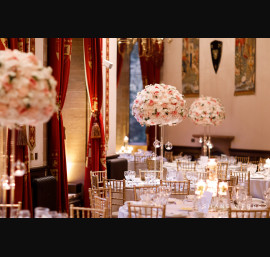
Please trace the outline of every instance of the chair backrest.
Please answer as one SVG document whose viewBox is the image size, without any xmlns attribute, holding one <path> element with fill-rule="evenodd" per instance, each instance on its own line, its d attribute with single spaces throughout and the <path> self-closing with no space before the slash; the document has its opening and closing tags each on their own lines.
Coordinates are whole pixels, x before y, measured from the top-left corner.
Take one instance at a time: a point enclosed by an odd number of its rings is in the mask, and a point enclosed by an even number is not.
<svg viewBox="0 0 270 257">
<path fill-rule="evenodd" d="M 205 180 L 209 179 L 209 171 L 208 173 L 205 169 L 205 171 L 194 171 L 193 173 L 196 178 L 196 179 L 195 183 L 196 182 L 200 180 L 207 181 Z"/>
<path fill-rule="evenodd" d="M 159 170 L 143 170 L 139 169 L 139 176 L 142 181 L 145 181 L 145 177 L 150 174 L 153 174 L 154 175 L 156 179 L 160 179 L 161 175 L 161 171 Z"/>
<path fill-rule="evenodd" d="M 228 218 L 269 218 L 269 210 L 268 208 L 262 209 L 240 209 L 242 210 L 237 209 L 233 209 L 229 208 L 228 211 Z"/>
<path fill-rule="evenodd" d="M 223 180 L 227 180 L 228 178 L 228 162 L 218 162 L 217 167 L 217 178 Z"/>
<path fill-rule="evenodd" d="M 165 218 L 166 210 L 166 205 L 139 205 L 128 202 L 128 218 Z"/>
<path fill-rule="evenodd" d="M 112 213 L 112 195 L 111 188 L 109 185 L 108 187 L 90 188 L 89 189 L 89 195 L 90 207 L 93 208 L 99 208 L 96 206 L 95 199 L 96 196 L 107 200 L 107 208 L 109 212 L 110 216 Z"/>
<path fill-rule="evenodd" d="M 106 170 L 104 171 L 90 171 L 91 186 L 92 188 L 103 187 L 103 180 L 106 179 L 107 179 L 107 172 Z"/>
<path fill-rule="evenodd" d="M 147 169 L 150 170 L 155 170 L 155 161 L 156 163 L 156 170 L 160 169 L 160 160 L 154 160 L 150 158 L 149 157 L 146 161 L 147 165 Z"/>
<path fill-rule="evenodd" d="M 133 187 L 134 199 L 135 201 L 139 201 L 140 200 L 140 196 L 142 192 L 142 191 L 152 189 L 156 192 L 157 192 L 158 188 L 161 185 L 148 185 L 138 186 L 134 185 Z"/>
<path fill-rule="evenodd" d="M 145 169 L 147 166 L 147 157 L 142 155 L 136 155 L 135 153 L 134 158 L 134 169 L 136 172 L 137 174 L 139 171 L 139 169 Z"/>
<path fill-rule="evenodd" d="M 84 207 L 74 206 L 72 203 L 70 206 L 70 218 L 105 218 L 106 216 L 106 209 L 102 209 L 92 208 Z"/>
<path fill-rule="evenodd" d="M 237 160 L 237 162 L 248 163 L 249 163 L 250 157 L 248 156 L 235 156 L 235 157 Z"/>
<path fill-rule="evenodd" d="M 180 170 L 183 171 L 195 171 L 196 169 L 197 161 L 177 161 L 177 170 L 180 171 Z"/>
<path fill-rule="evenodd" d="M 95 207 L 93 208 L 105 210 L 105 214 L 104 218 L 111 218 L 112 216 L 111 207 L 111 203 L 110 203 L 108 198 L 103 198 L 98 196 L 94 196 L 94 205 Z"/>
<path fill-rule="evenodd" d="M 126 186 L 125 179 L 121 180 L 111 179 L 105 179 L 104 182 L 104 184 L 106 188 L 110 187 L 111 189 L 111 202 L 112 206 L 123 206 L 126 200 Z"/>
<path fill-rule="evenodd" d="M 0 204 L 0 218 L 17 218 L 20 210 L 22 209 L 22 202 L 19 201 L 17 204 Z"/>
<path fill-rule="evenodd" d="M 179 181 L 175 181 L 161 180 L 160 183 L 161 186 L 167 186 L 171 188 L 171 195 L 189 195 L 190 193 L 190 180 Z"/>
<path fill-rule="evenodd" d="M 245 186 L 247 190 L 248 195 L 250 195 L 250 171 L 232 171 L 231 169 L 230 173 L 230 177 L 232 177 L 232 176 L 237 178 L 237 184 L 244 183 Z"/>
<path fill-rule="evenodd" d="M 266 162 L 266 158 L 264 158 L 260 157 L 259 162 L 260 163 L 265 164 Z"/>
</svg>

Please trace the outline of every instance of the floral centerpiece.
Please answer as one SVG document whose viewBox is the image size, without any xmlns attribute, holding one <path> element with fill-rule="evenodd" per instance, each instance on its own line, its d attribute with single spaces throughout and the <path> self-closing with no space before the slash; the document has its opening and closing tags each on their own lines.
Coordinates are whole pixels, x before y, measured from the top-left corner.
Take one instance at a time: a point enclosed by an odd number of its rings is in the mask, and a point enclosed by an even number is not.
<svg viewBox="0 0 270 257">
<path fill-rule="evenodd" d="M 194 101 L 191 105 L 188 112 L 188 116 L 195 124 L 200 125 L 219 125 L 225 118 L 225 110 L 222 104 L 221 103 L 220 99 L 207 96 L 206 97 L 202 96 Z"/>
<path fill-rule="evenodd" d="M 6 126 L 13 126 L 14 124 L 23 125 L 36 125 L 40 123 L 46 123 L 57 109 L 56 100 L 56 81 L 53 77 L 51 67 L 43 67 L 43 66 L 33 53 L 24 53 L 17 50 L 12 50 L 8 49 L 0 52 L 0 124 Z"/>
<path fill-rule="evenodd" d="M 186 101 L 183 99 L 183 95 L 179 93 L 179 91 L 174 86 L 162 84 L 152 84 L 146 86 L 143 90 L 137 93 L 137 97 L 134 101 L 132 108 L 132 113 L 136 119 L 142 126 L 161 125 L 175 125 L 181 122 L 187 115 Z"/>
</svg>

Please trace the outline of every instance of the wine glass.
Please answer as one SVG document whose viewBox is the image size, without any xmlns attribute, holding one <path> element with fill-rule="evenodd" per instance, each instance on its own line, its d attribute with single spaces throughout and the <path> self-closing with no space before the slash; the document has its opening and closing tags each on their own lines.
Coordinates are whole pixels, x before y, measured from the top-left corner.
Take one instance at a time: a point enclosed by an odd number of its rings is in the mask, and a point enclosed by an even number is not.
<svg viewBox="0 0 270 257">
<path fill-rule="evenodd" d="M 124 171 L 124 176 L 127 181 L 129 180 L 130 176 L 130 171 Z"/>
</svg>

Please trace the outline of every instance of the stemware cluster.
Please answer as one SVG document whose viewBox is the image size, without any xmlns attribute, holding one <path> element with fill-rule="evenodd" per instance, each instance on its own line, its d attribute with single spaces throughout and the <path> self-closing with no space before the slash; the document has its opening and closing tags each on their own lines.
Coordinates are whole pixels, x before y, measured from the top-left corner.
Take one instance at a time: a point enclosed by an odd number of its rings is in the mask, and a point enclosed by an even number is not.
<svg viewBox="0 0 270 257">
<path fill-rule="evenodd" d="M 166 205 L 171 194 L 171 188 L 167 186 L 160 186 L 156 188 L 144 188 L 140 189 L 140 197 L 141 201 L 147 204 L 162 205 Z"/>
<path fill-rule="evenodd" d="M 134 181 L 136 174 L 136 172 L 131 170 L 127 170 L 129 171 L 124 171 L 124 174 L 126 181 L 132 181 L 130 182 Z"/>
</svg>

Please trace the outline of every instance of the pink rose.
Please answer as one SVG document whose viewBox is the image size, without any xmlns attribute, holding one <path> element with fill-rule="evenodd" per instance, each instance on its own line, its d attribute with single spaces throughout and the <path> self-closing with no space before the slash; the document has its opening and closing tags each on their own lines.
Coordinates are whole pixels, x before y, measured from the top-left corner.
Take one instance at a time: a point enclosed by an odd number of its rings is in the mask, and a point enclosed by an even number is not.
<svg viewBox="0 0 270 257">
<path fill-rule="evenodd" d="M 43 110 L 43 113 L 47 116 L 51 115 L 51 114 L 53 111 L 53 106 L 51 105 L 46 106 Z"/>
<path fill-rule="evenodd" d="M 29 80 L 29 84 L 30 88 L 36 89 L 35 88 L 37 87 L 37 83 L 35 79 L 31 78 Z"/>
<path fill-rule="evenodd" d="M 163 108 L 167 108 L 168 104 L 167 106 L 167 103 L 163 103 L 162 106 Z"/>
<path fill-rule="evenodd" d="M 153 106 L 154 105 L 154 101 L 152 100 L 150 100 L 148 104 L 149 106 Z"/>
<path fill-rule="evenodd" d="M 35 65 L 39 64 L 38 63 L 38 60 L 35 55 L 30 54 L 29 56 L 28 54 L 28 59 Z"/>
<path fill-rule="evenodd" d="M 25 97 L 29 92 L 29 88 L 25 86 L 20 88 L 19 87 L 18 92 L 20 97 Z"/>
<path fill-rule="evenodd" d="M 5 104 L 1 103 L 0 104 L 0 113 L 4 114 L 7 110 L 7 106 Z"/>
</svg>

